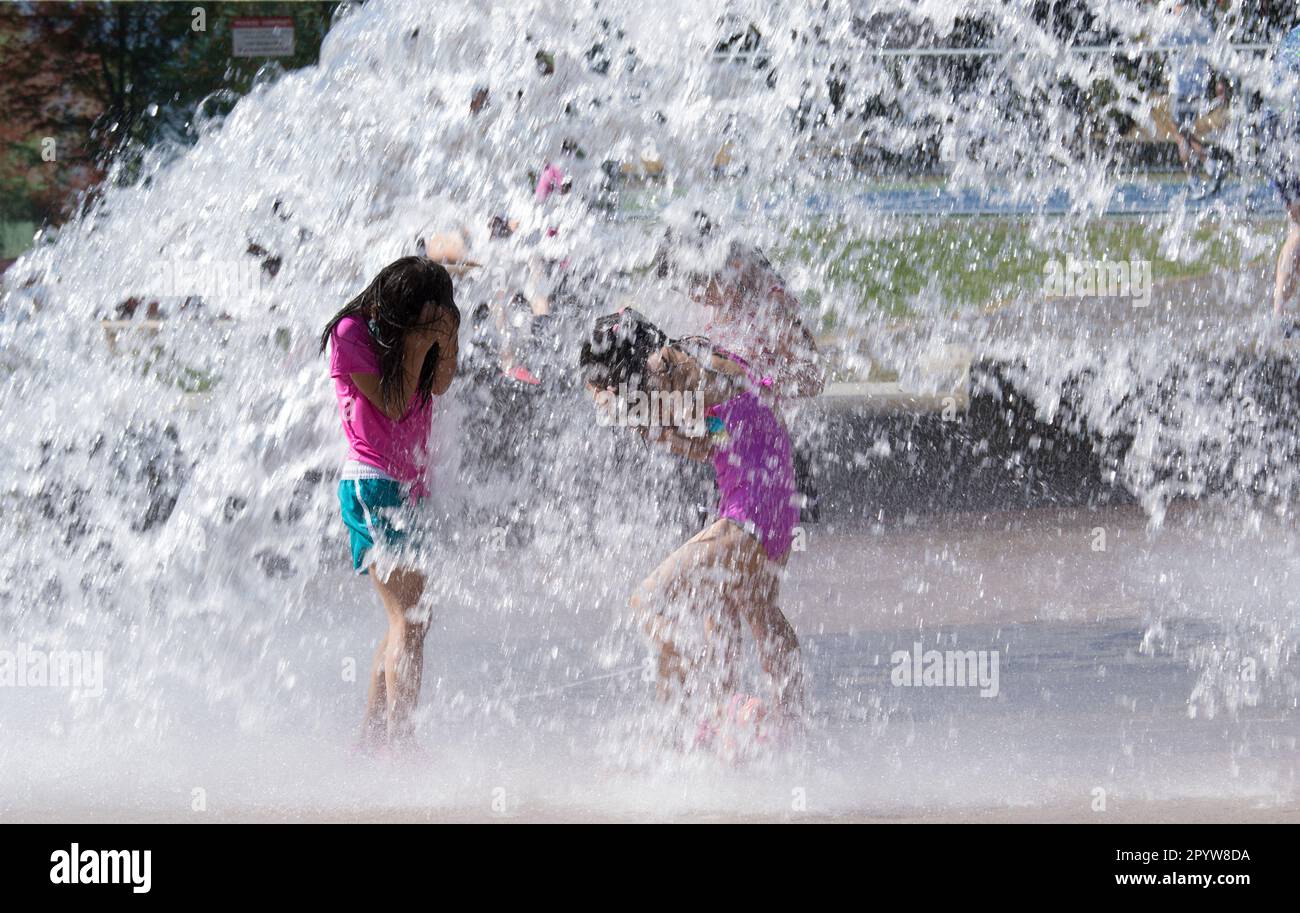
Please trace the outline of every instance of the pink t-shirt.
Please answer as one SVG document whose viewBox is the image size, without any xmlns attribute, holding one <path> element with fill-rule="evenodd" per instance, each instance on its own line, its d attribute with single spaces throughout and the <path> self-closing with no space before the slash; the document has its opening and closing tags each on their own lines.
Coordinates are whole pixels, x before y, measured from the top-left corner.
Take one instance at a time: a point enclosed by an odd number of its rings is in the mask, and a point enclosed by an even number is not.
<svg viewBox="0 0 1300 913">
<path fill-rule="evenodd" d="M 350 446 L 350 458 L 379 469 L 399 482 L 412 484 L 411 495 L 420 497 L 427 493 L 424 483 L 423 459 L 431 427 L 432 403 L 417 404 L 414 399 L 401 419 L 394 421 L 383 414 L 356 386 L 349 375 L 356 373 L 380 375 L 379 361 L 367 323 L 358 317 L 349 316 L 341 320 L 333 332 L 330 359 L 330 375 L 334 380 L 344 432 Z"/>
</svg>

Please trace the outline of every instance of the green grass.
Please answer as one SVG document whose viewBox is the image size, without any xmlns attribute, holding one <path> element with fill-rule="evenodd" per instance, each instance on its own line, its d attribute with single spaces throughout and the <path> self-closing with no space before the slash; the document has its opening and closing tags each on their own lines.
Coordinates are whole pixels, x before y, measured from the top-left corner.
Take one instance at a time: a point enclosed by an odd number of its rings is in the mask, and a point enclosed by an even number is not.
<svg viewBox="0 0 1300 913">
<path fill-rule="evenodd" d="M 1169 229 L 1161 222 L 1119 218 L 1098 219 L 1072 224 L 1062 220 L 1036 223 L 1025 219 L 946 217 L 903 219 L 869 235 L 837 220 L 825 220 L 796 231 L 790 245 L 773 253 L 778 263 L 798 262 L 822 271 L 822 292 L 833 292 L 843 308 L 846 302 L 859 310 L 880 311 L 893 318 L 909 315 L 913 301 L 928 288 L 951 309 L 985 306 L 1023 292 L 1041 292 L 1047 260 L 1151 260 L 1153 279 L 1158 282 L 1264 265 L 1275 254 L 1275 247 L 1250 256 L 1238 234 L 1208 224 L 1195 229 L 1188 258 L 1175 261 L 1160 255 L 1160 243 Z M 1280 221 L 1256 223 L 1256 230 L 1281 236 Z M 809 304 L 816 304 L 820 294 L 809 294 Z"/>
<path fill-rule="evenodd" d="M 1076 221 L 1064 216 L 1047 218 L 932 215 L 883 217 L 867 227 L 830 215 L 795 229 L 788 244 L 768 251 L 777 264 L 789 270 L 795 263 L 812 268 L 815 279 L 804 297 L 814 307 L 829 294 L 839 310 L 882 312 L 890 317 L 907 317 L 919 295 L 928 290 L 952 310 L 989 306 L 1020 294 L 1042 292 L 1045 265 L 1049 261 L 1150 260 L 1155 282 L 1261 267 L 1274 257 L 1283 232 L 1280 217 L 1222 226 L 1206 221 L 1198 224 L 1177 260 L 1161 255 L 1161 243 L 1169 233 L 1172 216 L 1095 218 Z M 624 193 L 621 203 L 626 211 L 652 216 L 663 203 L 666 188 L 655 185 Z M 919 178 L 869 184 L 873 190 L 943 185 L 943 178 Z M 1275 238 L 1259 253 L 1258 244 L 1248 248 L 1242 234 Z M 1157 182 L 1186 182 L 1181 174 L 1147 176 Z M 827 318 L 825 329 L 833 328 L 834 317 Z"/>
<path fill-rule="evenodd" d="M 35 223 L 27 222 L 0 222 L 0 259 L 16 258 L 26 251 L 30 247 L 36 228 Z"/>
</svg>

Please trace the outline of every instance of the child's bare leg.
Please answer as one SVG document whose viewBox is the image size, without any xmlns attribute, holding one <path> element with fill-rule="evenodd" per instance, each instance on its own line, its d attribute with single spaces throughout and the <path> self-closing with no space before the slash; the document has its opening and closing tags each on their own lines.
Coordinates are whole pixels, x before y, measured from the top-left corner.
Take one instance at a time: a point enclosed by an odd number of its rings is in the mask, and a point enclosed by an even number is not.
<svg viewBox="0 0 1300 913">
<path fill-rule="evenodd" d="M 697 663 L 681 649 L 679 631 L 680 622 L 663 611 L 664 603 L 682 598 L 690 593 L 688 567 L 679 553 L 680 549 L 672 554 L 638 588 L 629 601 L 630 610 L 656 651 L 657 697 L 665 703 L 687 695 L 689 682 Z"/>
<path fill-rule="evenodd" d="M 738 690 L 738 676 L 741 636 L 740 620 L 734 603 L 728 599 L 718 612 L 706 619 L 706 668 L 717 675 L 708 682 L 708 699 L 718 706 Z"/>
<path fill-rule="evenodd" d="M 803 713 L 803 675 L 798 640 L 792 625 L 775 604 L 757 606 L 749 615 L 750 626 L 755 638 L 761 664 L 772 684 L 773 700 L 778 712 L 790 719 L 801 718 Z"/>
<path fill-rule="evenodd" d="M 1300 203 L 1294 203 L 1288 206 L 1288 229 L 1286 238 L 1279 254 L 1276 271 L 1274 297 L 1274 313 L 1280 317 L 1287 306 L 1295 296 L 1300 278 Z"/>
<path fill-rule="evenodd" d="M 719 524 L 715 523 L 678 548 L 639 586 L 629 602 L 633 615 L 658 652 L 659 696 L 668 700 L 675 691 L 689 697 L 694 684 L 693 675 L 701 666 L 701 662 L 712 658 L 713 640 L 726 602 L 717 587 L 708 586 L 708 576 L 727 564 L 725 545 L 716 533 Z M 663 603 L 685 599 L 692 600 L 689 610 L 703 614 L 706 643 L 702 650 L 685 649 L 679 634 L 679 624 L 662 611 Z M 711 605 L 698 605 L 700 599 L 713 600 Z M 729 650 L 723 649 L 724 662 Z M 735 667 L 733 661 L 723 667 Z"/>
<path fill-rule="evenodd" d="M 412 570 L 400 568 L 393 570 L 385 581 L 372 572 L 372 578 L 384 604 L 389 622 L 384 659 L 387 737 L 390 746 L 408 742 L 411 735 L 410 717 L 417 704 L 421 684 L 423 661 L 423 643 L 428 627 L 428 620 L 417 616 L 417 606 L 424 589 L 424 575 Z"/>
<path fill-rule="evenodd" d="M 657 693 L 661 701 L 668 701 L 671 696 L 671 686 L 675 683 L 677 687 L 685 687 L 689 665 L 676 646 L 671 623 L 665 618 L 657 614 L 650 613 L 644 616 L 642 630 L 655 646 L 657 652 L 656 669 L 658 678 Z M 644 609 L 641 596 L 637 595 L 632 598 L 631 603 L 634 612 L 643 613 Z"/>
<path fill-rule="evenodd" d="M 388 636 L 386 632 L 373 656 L 366 708 L 362 723 L 362 729 L 359 743 L 362 748 L 374 748 L 382 744 L 386 738 L 386 707 L 385 662 L 387 650 Z"/>
<path fill-rule="evenodd" d="M 747 552 L 744 568 L 745 584 L 740 594 L 743 599 L 740 610 L 748 622 L 754 637 L 761 665 L 771 683 L 773 703 L 777 712 L 789 718 L 800 718 L 803 713 L 803 677 L 798 638 L 793 627 L 779 607 L 780 577 L 777 568 L 768 561 L 761 545 L 755 542 L 753 548 Z"/>
</svg>

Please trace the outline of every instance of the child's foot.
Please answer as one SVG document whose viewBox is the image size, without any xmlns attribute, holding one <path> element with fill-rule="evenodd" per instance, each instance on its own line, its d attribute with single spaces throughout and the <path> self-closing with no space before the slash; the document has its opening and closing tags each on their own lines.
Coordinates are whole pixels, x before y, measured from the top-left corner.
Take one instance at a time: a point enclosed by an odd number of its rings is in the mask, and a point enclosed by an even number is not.
<svg viewBox="0 0 1300 913">
<path fill-rule="evenodd" d="M 789 712 L 778 712 L 771 715 L 767 721 L 767 729 L 770 740 L 774 743 L 786 748 L 792 747 L 801 741 L 806 733 L 806 723 L 805 718 L 801 713 Z"/>
<path fill-rule="evenodd" d="M 768 721 L 770 715 L 767 706 L 756 696 L 745 694 L 735 694 L 729 700 L 724 714 L 729 729 L 744 738 L 750 738 L 756 743 L 762 743 L 768 740 L 770 725 Z"/>
<path fill-rule="evenodd" d="M 806 721 L 801 709 L 784 706 L 778 701 L 768 704 L 751 695 L 735 695 L 728 704 L 729 731 L 750 744 L 770 750 L 777 749 L 788 749 L 796 746 L 805 735 Z"/>
<path fill-rule="evenodd" d="M 693 738 L 690 744 L 690 749 L 699 749 L 711 747 L 718 735 L 719 727 L 713 718 L 706 716 L 699 721 Z"/>
<path fill-rule="evenodd" d="M 349 754 L 356 758 L 374 759 L 382 756 L 386 750 L 386 740 L 381 737 L 376 737 L 370 734 L 364 734 L 353 742 L 349 750 Z"/>
<path fill-rule="evenodd" d="M 719 708 L 720 736 L 717 746 L 719 753 L 726 761 L 738 762 L 755 748 L 767 742 L 769 737 L 767 727 L 768 710 L 761 700 L 752 695 L 738 693 L 733 695 Z"/>
<path fill-rule="evenodd" d="M 410 736 L 391 740 L 387 746 L 384 755 L 387 760 L 408 764 L 422 764 L 431 760 L 431 755 Z"/>
</svg>

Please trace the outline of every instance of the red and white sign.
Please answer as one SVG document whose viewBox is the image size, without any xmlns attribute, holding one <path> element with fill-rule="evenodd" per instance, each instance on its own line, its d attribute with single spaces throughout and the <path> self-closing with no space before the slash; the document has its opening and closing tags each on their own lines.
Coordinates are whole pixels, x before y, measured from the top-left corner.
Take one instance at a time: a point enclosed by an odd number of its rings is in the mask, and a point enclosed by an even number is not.
<svg viewBox="0 0 1300 913">
<path fill-rule="evenodd" d="M 294 20 L 289 17 L 250 17 L 233 19 L 232 23 L 233 57 L 267 57 L 290 56 L 294 53 Z"/>
</svg>

